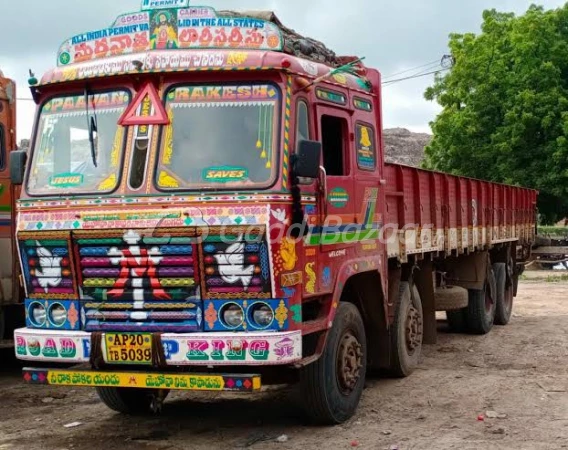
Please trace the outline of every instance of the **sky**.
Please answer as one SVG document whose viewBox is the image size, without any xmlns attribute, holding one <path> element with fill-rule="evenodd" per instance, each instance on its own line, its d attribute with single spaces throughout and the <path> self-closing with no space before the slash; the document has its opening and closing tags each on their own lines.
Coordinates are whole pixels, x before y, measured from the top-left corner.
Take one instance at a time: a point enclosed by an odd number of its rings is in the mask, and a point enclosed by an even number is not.
<svg viewBox="0 0 568 450">
<path fill-rule="evenodd" d="M 494 8 L 500 11 L 523 13 L 533 2 L 551 8 L 560 7 L 566 0 L 351 0 L 345 3 L 334 0 L 191 0 L 194 6 L 208 5 L 218 9 L 249 10 L 258 9 L 273 10 L 285 25 L 305 35 L 322 41 L 338 54 L 364 56 L 366 64 L 379 69 L 385 77 L 441 59 L 448 51 L 448 37 L 450 33 L 479 32 L 483 10 Z M 25 1 L 3 0 L 0 18 L 0 68 L 6 76 L 17 80 L 19 98 L 31 98 L 27 86 L 28 70 L 32 69 L 38 78 L 56 63 L 56 54 L 60 44 L 73 35 L 110 26 L 118 15 L 139 10 L 141 0 L 29 0 Z M 386 86 L 383 93 L 384 128 L 403 127 L 416 132 L 430 132 L 429 124 L 440 110 L 437 104 L 424 100 L 423 93 L 433 81 L 433 75 Z M 36 105 L 31 101 L 19 101 L 18 106 L 18 140 L 30 137 Z M 404 77 L 414 72 L 408 72 L 388 79 Z"/>
</svg>

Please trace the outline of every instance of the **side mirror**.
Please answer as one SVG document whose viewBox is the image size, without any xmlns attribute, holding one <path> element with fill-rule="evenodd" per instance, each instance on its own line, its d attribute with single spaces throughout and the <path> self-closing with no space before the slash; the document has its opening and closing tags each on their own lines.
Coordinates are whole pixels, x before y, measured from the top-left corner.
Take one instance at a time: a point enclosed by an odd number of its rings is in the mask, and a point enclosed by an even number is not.
<svg viewBox="0 0 568 450">
<path fill-rule="evenodd" d="M 293 171 L 296 177 L 313 179 L 318 178 L 321 159 L 322 149 L 322 144 L 318 141 L 301 140 L 298 145 L 297 153 L 296 153 L 293 166 Z"/>
<path fill-rule="evenodd" d="M 25 168 L 27 160 L 27 152 L 20 150 L 10 152 L 10 171 L 11 183 L 14 185 L 22 185 L 24 181 Z"/>
</svg>

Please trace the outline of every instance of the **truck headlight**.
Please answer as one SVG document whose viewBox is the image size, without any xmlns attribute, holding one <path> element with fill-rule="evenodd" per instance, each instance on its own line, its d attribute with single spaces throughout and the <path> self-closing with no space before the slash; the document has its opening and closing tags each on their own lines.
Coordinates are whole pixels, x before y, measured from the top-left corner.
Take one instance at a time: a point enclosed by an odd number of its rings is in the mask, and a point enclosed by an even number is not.
<svg viewBox="0 0 568 450">
<path fill-rule="evenodd" d="M 252 308 L 252 318 L 255 324 L 260 328 L 266 328 L 271 325 L 274 319 L 274 311 L 265 303 L 257 303 Z"/>
<path fill-rule="evenodd" d="M 67 319 L 67 310 L 59 303 L 54 303 L 49 309 L 49 317 L 52 324 L 58 327 L 63 326 Z"/>
<path fill-rule="evenodd" d="M 47 312 L 45 307 L 40 303 L 35 302 L 31 304 L 29 308 L 29 316 L 31 321 L 34 326 L 41 327 L 45 325 L 47 317 Z"/>
<path fill-rule="evenodd" d="M 244 312 L 241 306 L 240 306 L 235 303 L 229 303 L 222 308 L 221 312 L 221 316 L 224 324 L 230 328 L 236 328 L 242 325 L 244 321 Z"/>
</svg>

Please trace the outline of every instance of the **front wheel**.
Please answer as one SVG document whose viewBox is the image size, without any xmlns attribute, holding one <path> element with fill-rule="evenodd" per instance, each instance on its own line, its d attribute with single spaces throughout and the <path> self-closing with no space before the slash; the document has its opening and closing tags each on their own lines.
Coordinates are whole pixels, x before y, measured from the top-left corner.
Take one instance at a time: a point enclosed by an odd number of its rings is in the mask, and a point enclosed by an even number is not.
<svg viewBox="0 0 568 450">
<path fill-rule="evenodd" d="M 101 387 L 96 387 L 96 391 L 101 401 L 109 408 L 117 412 L 130 415 L 141 415 L 159 411 L 162 403 L 170 391 L 164 390 L 137 388 Z"/>
<path fill-rule="evenodd" d="M 367 353 L 365 329 L 361 316 L 357 308 L 352 304 L 341 302 L 339 306 L 332 328 L 329 332 L 324 350 L 320 358 L 315 362 L 302 369 L 300 376 L 300 389 L 306 413 L 311 422 L 323 425 L 333 425 L 341 423 L 353 416 L 359 403 L 364 387 L 367 364 Z"/>
</svg>

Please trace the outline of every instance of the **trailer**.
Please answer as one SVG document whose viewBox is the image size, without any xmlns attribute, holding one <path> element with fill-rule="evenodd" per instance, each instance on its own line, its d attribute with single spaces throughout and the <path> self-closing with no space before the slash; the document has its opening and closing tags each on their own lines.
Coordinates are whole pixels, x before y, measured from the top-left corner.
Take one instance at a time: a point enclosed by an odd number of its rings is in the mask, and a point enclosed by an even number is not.
<svg viewBox="0 0 568 450">
<path fill-rule="evenodd" d="M 367 371 L 373 368 L 398 377 L 409 375 L 418 367 L 423 344 L 436 342 L 436 310 L 447 311 L 448 322 L 455 331 L 482 334 L 509 322 L 519 275 L 535 238 L 536 191 L 384 163 L 380 72 L 355 57 L 339 57 L 323 44 L 288 29 L 271 13 L 237 13 L 189 6 L 185 0 L 144 1 L 141 11 L 120 16 L 110 27 L 74 36 L 60 46 L 56 67 L 30 86 L 38 111 L 29 155 L 16 151 L 11 158 L 12 182 L 21 186 L 16 236 L 25 292 L 26 327 L 15 331 L 16 356 L 30 365 L 23 370 L 26 383 L 93 387 L 107 407 L 126 414 L 160 410 L 170 390 L 258 392 L 266 385 L 288 383 L 300 389 L 304 410 L 310 421 L 325 424 L 341 423 L 353 416 L 362 394 Z M 68 363 L 78 364 L 70 370 L 57 367 Z"/>
</svg>

